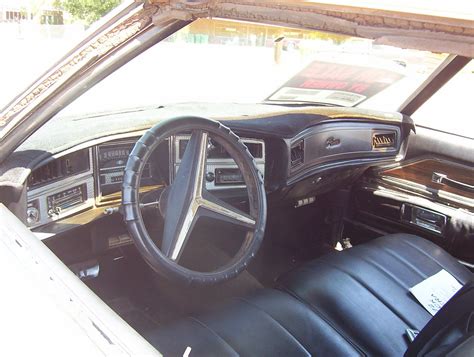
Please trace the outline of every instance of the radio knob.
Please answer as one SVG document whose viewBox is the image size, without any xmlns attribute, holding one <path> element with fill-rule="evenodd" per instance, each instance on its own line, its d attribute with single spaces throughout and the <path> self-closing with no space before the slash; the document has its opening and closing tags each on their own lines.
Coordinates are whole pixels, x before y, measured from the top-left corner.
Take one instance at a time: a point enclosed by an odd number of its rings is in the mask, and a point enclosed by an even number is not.
<svg viewBox="0 0 474 357">
<path fill-rule="evenodd" d="M 39 220 L 39 212 L 37 208 L 35 207 L 28 207 L 27 210 L 26 214 L 27 216 L 27 223 L 30 225 L 37 223 Z"/>
<path fill-rule="evenodd" d="M 48 210 L 48 214 L 51 218 L 54 215 L 59 215 L 61 212 L 61 207 L 55 207 Z"/>
<path fill-rule="evenodd" d="M 210 172 L 207 172 L 206 175 L 206 181 L 208 182 L 212 182 L 215 180 L 215 176 L 214 173 Z"/>
</svg>

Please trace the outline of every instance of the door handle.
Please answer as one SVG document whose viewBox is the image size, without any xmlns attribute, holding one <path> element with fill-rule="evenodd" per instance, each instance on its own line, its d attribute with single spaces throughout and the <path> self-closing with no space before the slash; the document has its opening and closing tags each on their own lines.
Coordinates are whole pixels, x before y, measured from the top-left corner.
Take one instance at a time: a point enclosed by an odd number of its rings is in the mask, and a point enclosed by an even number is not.
<svg viewBox="0 0 474 357">
<path fill-rule="evenodd" d="M 432 182 L 434 182 L 439 184 L 443 184 L 454 188 L 471 192 L 474 192 L 474 186 L 458 181 L 451 179 L 445 174 L 438 173 L 434 172 L 432 175 Z"/>
</svg>

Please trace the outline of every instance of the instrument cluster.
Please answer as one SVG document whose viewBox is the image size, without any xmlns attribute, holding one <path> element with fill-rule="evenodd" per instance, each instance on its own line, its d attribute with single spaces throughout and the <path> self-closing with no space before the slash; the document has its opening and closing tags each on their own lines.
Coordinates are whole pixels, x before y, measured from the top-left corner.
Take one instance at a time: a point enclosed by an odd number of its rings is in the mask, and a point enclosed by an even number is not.
<svg viewBox="0 0 474 357">
<path fill-rule="evenodd" d="M 110 206 L 118 207 L 121 198 L 120 194 L 124 171 L 129 156 L 138 137 L 112 141 L 72 152 L 50 160 L 33 170 L 27 181 L 28 186 L 27 195 L 27 209 L 26 213 L 28 227 L 35 228 L 71 216 L 88 209 Z M 141 188 L 145 191 L 156 189 L 173 181 L 174 176 L 178 169 L 189 139 L 189 135 L 179 135 L 171 138 L 160 144 L 150 158 L 144 169 L 141 180 Z M 208 154 L 206 176 L 206 187 L 210 190 L 217 190 L 239 188 L 245 188 L 245 184 L 241 173 L 237 165 L 220 144 L 210 139 L 208 147 Z M 259 169 L 263 175 L 265 168 L 265 146 L 263 140 L 251 139 L 243 139 L 244 143 L 254 157 Z"/>
<path fill-rule="evenodd" d="M 237 165 L 224 148 L 216 141 L 210 138 L 208 145 L 206 175 L 206 188 L 209 190 L 219 190 L 245 187 L 244 179 Z M 241 140 L 247 147 L 254 158 L 258 168 L 264 176 L 265 170 L 265 145 L 263 140 L 244 138 Z M 173 138 L 172 152 L 171 156 L 173 161 L 173 167 L 171 181 L 178 170 L 188 142 L 191 137 L 188 135 L 179 135 Z"/>
<path fill-rule="evenodd" d="M 135 143 L 134 141 L 127 141 L 123 142 L 116 142 L 99 145 L 97 148 L 97 152 L 98 182 L 98 197 L 101 198 L 110 194 L 120 191 L 123 178 L 124 171 L 129 155 L 133 148 Z M 152 177 L 151 165 L 147 162 L 142 177 L 142 182 L 149 185 Z"/>
</svg>

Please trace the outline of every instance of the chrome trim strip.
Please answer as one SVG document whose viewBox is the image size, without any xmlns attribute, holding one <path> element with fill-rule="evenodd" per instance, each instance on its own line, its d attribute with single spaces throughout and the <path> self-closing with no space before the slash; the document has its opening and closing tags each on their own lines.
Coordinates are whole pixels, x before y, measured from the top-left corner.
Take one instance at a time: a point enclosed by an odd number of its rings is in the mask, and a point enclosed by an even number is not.
<svg viewBox="0 0 474 357">
<path fill-rule="evenodd" d="M 435 193 L 430 190 L 427 186 L 421 184 L 406 180 L 398 178 L 390 177 L 385 177 L 381 176 L 380 179 L 383 182 L 393 184 L 407 190 L 415 191 L 417 193 L 426 194 L 435 198 L 442 198 L 448 201 L 460 204 L 469 206 L 474 208 L 474 200 L 455 194 L 441 190 L 438 190 L 435 197 Z"/>
</svg>

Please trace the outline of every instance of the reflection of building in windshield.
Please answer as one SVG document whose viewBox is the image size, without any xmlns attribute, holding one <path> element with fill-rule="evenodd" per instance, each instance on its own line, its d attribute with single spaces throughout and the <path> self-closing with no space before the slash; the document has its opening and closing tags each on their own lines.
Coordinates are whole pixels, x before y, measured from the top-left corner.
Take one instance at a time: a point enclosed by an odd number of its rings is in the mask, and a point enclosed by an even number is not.
<svg viewBox="0 0 474 357">
<path fill-rule="evenodd" d="M 251 46 L 270 47 L 274 46 L 275 39 L 282 37 L 284 38 L 282 42 L 283 50 L 289 51 L 298 49 L 303 41 L 308 40 L 314 40 L 329 41 L 338 44 L 347 41 L 350 37 L 341 35 L 329 34 L 317 31 L 301 30 L 297 30 L 289 28 L 249 23 L 243 23 L 221 20 L 217 21 L 208 19 L 199 19 L 171 37 L 171 41 L 178 36 L 187 42 L 194 43 L 203 43 L 210 44 Z"/>
<path fill-rule="evenodd" d="M 35 5 L 33 1 L 20 0 L 0 0 L 0 23 L 21 23 L 30 22 L 53 25 L 60 25 L 64 24 L 64 14 L 63 10 L 56 8 L 53 0 L 38 2 Z"/>
</svg>

